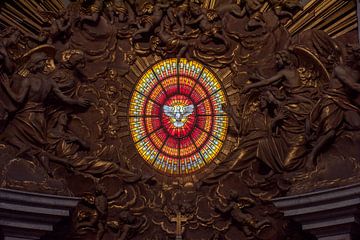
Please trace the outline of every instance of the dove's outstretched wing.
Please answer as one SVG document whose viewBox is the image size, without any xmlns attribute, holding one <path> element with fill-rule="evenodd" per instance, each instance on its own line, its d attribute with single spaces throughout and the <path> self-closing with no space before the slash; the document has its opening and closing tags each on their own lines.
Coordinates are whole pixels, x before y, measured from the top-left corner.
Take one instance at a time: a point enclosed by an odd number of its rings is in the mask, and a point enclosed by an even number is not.
<svg viewBox="0 0 360 240">
<path fill-rule="evenodd" d="M 190 115 L 194 110 L 194 105 L 191 104 L 191 105 L 184 107 L 184 110 L 183 117 L 186 117 Z"/>
<path fill-rule="evenodd" d="M 163 110 L 166 116 L 173 118 L 175 118 L 174 108 L 166 105 L 164 105 L 163 108 Z"/>
</svg>

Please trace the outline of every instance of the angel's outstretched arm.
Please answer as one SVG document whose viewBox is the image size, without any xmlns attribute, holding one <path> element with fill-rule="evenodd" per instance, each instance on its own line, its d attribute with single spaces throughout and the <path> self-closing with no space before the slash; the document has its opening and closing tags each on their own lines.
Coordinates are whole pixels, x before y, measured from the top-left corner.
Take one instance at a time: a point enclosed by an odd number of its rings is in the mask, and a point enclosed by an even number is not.
<svg viewBox="0 0 360 240">
<path fill-rule="evenodd" d="M 191 25 L 199 23 L 204 17 L 203 13 L 202 15 L 201 15 L 197 18 L 191 21 L 187 22 L 187 25 Z"/>
<path fill-rule="evenodd" d="M 279 71 L 279 72 L 270 78 L 266 79 L 265 79 L 262 81 L 250 84 L 245 86 L 243 92 L 246 92 L 250 90 L 250 89 L 262 87 L 270 85 L 280 80 L 284 77 L 284 75 L 282 71 Z"/>
</svg>

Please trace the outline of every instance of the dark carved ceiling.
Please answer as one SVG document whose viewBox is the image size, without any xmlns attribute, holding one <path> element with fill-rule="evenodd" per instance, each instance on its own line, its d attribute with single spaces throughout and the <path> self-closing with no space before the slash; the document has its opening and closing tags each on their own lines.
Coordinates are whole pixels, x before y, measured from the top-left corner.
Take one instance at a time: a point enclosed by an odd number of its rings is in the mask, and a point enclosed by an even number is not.
<svg viewBox="0 0 360 240">
<path fill-rule="evenodd" d="M 0 46 L 0 187 L 37 192 L 81 197 L 82 201 L 73 216 L 72 229 L 66 239 L 312 239 L 285 218 L 271 203 L 271 198 L 359 182 L 360 78 L 359 66 L 360 46 L 356 44 L 356 1 L 309 1 L 304 5 L 295 0 L 248 0 L 240 1 L 188 0 L 157 1 L 153 0 L 106 0 L 72 1 L 66 6 L 60 0 L 44 1 L 23 0 L 2 2 L 0 18 L 1 35 Z M 223 138 L 203 128 L 203 135 L 213 135 L 224 144 L 207 165 L 193 173 L 169 175 L 155 169 L 143 159 L 132 133 L 130 104 L 134 92 L 146 95 L 135 88 L 143 75 L 157 63 L 167 59 L 173 59 L 175 79 L 179 79 L 181 64 L 199 62 L 220 82 L 215 92 L 224 91 L 224 97 L 212 105 L 213 117 L 222 117 L 229 122 Z M 170 105 L 169 101 L 153 117 L 168 117 L 169 128 L 181 128 L 194 117 L 194 128 L 202 129 L 198 119 L 208 115 L 197 112 L 202 101 L 196 102 L 195 97 L 188 97 L 183 105 Z M 169 91 L 159 74 L 154 71 L 154 77 L 164 89 L 164 96 L 168 97 Z M 203 85 L 193 88 L 187 92 L 189 96 Z M 159 149 L 165 152 L 163 145 L 169 143 L 167 138 Z M 193 138 L 191 144 L 200 149 Z M 202 81 L 200 77 L 188 81 Z M 204 78 L 204 86 L 211 80 Z"/>
</svg>

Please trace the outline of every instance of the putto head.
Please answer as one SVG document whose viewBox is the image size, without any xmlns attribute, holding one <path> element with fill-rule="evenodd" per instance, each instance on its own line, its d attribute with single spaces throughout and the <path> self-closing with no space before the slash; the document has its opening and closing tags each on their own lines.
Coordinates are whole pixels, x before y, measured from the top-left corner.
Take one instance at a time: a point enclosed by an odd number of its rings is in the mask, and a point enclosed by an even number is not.
<svg viewBox="0 0 360 240">
<path fill-rule="evenodd" d="M 281 68 L 287 66 L 293 66 L 294 64 L 294 58 L 290 51 L 286 50 L 284 50 L 277 52 L 275 55 L 276 58 L 276 62 L 279 68 Z"/>
<path fill-rule="evenodd" d="M 71 49 L 63 52 L 61 58 L 62 64 L 66 67 L 70 69 L 77 68 L 84 68 L 85 66 L 85 57 L 84 53 L 81 50 Z"/>
</svg>

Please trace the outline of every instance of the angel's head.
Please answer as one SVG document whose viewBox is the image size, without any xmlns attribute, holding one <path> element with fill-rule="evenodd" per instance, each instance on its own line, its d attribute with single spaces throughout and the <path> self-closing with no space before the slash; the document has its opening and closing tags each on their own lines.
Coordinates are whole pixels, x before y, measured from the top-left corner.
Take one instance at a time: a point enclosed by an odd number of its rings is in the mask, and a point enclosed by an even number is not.
<svg viewBox="0 0 360 240">
<path fill-rule="evenodd" d="M 233 201 L 237 201 L 239 196 L 239 195 L 238 191 L 237 191 L 233 189 L 231 191 L 230 189 L 229 196 L 229 200 Z"/>
<path fill-rule="evenodd" d="M 106 188 L 103 184 L 100 184 L 96 185 L 95 191 L 95 195 L 99 196 L 101 195 L 105 195 L 106 193 Z"/>
<path fill-rule="evenodd" d="M 57 123 L 57 125 L 64 126 L 66 126 L 69 121 L 68 115 L 64 112 L 60 112 L 58 116 Z"/>
<path fill-rule="evenodd" d="M 155 8 L 154 4 L 149 1 L 145 3 L 142 8 L 142 14 L 149 14 L 149 15 L 153 13 L 154 12 L 154 8 Z"/>
<path fill-rule="evenodd" d="M 264 94 L 267 92 L 263 93 L 259 96 L 259 101 L 260 105 L 259 106 L 261 110 L 263 110 L 267 108 L 269 106 L 270 102 L 270 101 L 267 94 Z"/>
<path fill-rule="evenodd" d="M 135 63 L 136 59 L 136 54 L 132 52 L 126 52 L 124 55 L 124 59 L 127 64 L 131 65 Z"/>
<path fill-rule="evenodd" d="M 210 22 L 215 20 L 219 18 L 219 16 L 217 12 L 214 10 L 210 9 L 206 12 L 206 16 L 207 18 Z"/>
<path fill-rule="evenodd" d="M 124 223 L 129 223 L 127 224 L 135 223 L 136 219 L 136 217 L 128 211 L 126 210 L 124 211 L 122 211 L 119 216 L 119 220 L 120 220 Z"/>
<path fill-rule="evenodd" d="M 198 16 L 202 14 L 203 13 L 203 9 L 197 5 L 193 4 L 190 9 L 190 13 L 193 15 Z"/>
<path fill-rule="evenodd" d="M 62 65 L 69 69 L 82 69 L 85 67 L 86 59 L 85 61 L 85 56 L 83 52 L 80 50 L 73 49 L 69 50 L 65 50 L 62 54 Z"/>
<path fill-rule="evenodd" d="M 152 36 L 150 40 L 150 49 L 154 52 L 156 52 L 158 49 L 161 42 L 160 38 L 156 36 Z"/>
<path fill-rule="evenodd" d="M 12 44 L 14 44 L 18 42 L 20 38 L 21 34 L 19 30 L 17 29 L 16 28 L 10 37 L 10 40 Z"/>
<path fill-rule="evenodd" d="M 36 53 L 35 53 L 31 56 L 28 64 L 29 68 L 30 71 L 34 73 L 37 72 L 42 72 L 45 70 L 46 64 L 46 63 L 49 58 L 47 54 L 43 52 L 38 52 Z"/>
<path fill-rule="evenodd" d="M 129 14 L 127 9 L 123 1 L 115 1 L 114 6 L 114 14 L 119 17 L 118 18 L 120 22 L 126 22 L 128 20 L 128 16 Z"/>
<path fill-rule="evenodd" d="M 12 27 L 9 27 L 6 31 L 5 29 L 5 33 L 1 34 L 1 37 L 5 39 L 7 39 L 7 45 L 9 46 L 18 42 L 21 36 L 21 32 L 16 28 Z"/>
<path fill-rule="evenodd" d="M 64 20 L 62 21 L 69 21 L 70 19 L 70 12 L 66 10 L 64 10 L 60 12 L 57 18 L 60 18 Z"/>
<path fill-rule="evenodd" d="M 293 61 L 291 53 L 287 50 L 283 50 L 278 52 L 275 54 L 276 59 L 276 63 L 279 69 L 283 68 L 287 66 L 293 66 Z"/>
<path fill-rule="evenodd" d="M 348 64 L 353 65 L 357 65 L 354 67 L 360 67 L 360 45 L 358 44 L 352 44 L 347 46 L 348 48 L 348 53 L 349 55 L 348 60 Z"/>
<path fill-rule="evenodd" d="M 0 123 L 1 123 L 7 120 L 8 118 L 8 112 L 2 107 L 0 107 Z M 1 131 L 1 127 L 0 129 Z"/>
</svg>

